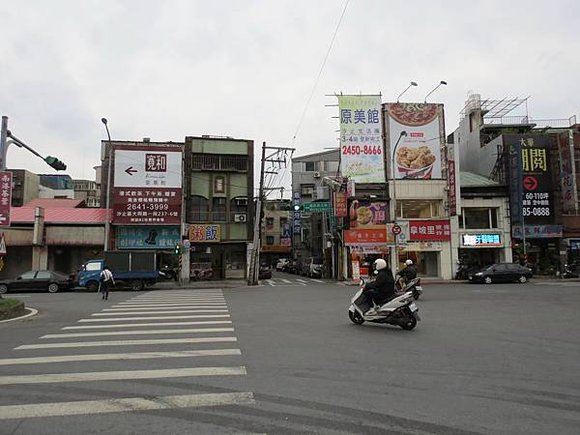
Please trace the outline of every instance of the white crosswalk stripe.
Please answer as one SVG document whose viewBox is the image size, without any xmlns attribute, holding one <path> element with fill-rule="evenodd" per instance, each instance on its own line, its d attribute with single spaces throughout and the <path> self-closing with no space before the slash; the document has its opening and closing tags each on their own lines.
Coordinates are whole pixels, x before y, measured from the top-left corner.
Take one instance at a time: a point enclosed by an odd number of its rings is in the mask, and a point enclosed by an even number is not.
<svg viewBox="0 0 580 435">
<path fill-rule="evenodd" d="M 302 277 L 298 277 L 291 279 L 276 277 L 267 280 L 263 280 L 263 283 L 272 286 L 307 286 L 314 283 L 323 284 L 328 284 L 330 283 L 323 280 L 311 278 Z"/>
<path fill-rule="evenodd" d="M 0 377 L 0 386 L 49 384 L 53 383 L 123 381 L 118 388 L 125 383 L 156 379 L 225 376 L 243 376 L 247 374 L 246 368 L 238 363 L 242 352 L 231 345 L 237 341 L 227 305 L 221 289 L 202 291 L 174 291 L 152 292 L 109 306 L 85 319 L 80 319 L 77 324 L 63 327 L 59 333 L 51 333 L 38 337 L 44 342 L 19 345 L 14 351 L 27 351 L 26 356 L 0 359 L 0 366 L 6 367 Z M 112 397 L 99 400 L 82 400 L 69 402 L 15 403 L 0 407 L 0 420 L 56 416 L 67 416 L 211 406 L 251 404 L 255 402 L 252 392 L 222 392 L 215 394 L 200 393 L 196 394 L 117 398 L 122 391 L 118 391 Z M 176 368 L 163 364 L 158 368 L 143 369 L 143 365 L 131 367 L 131 361 L 177 359 L 187 363 Z M 97 362 L 108 361 L 110 365 L 98 371 L 66 371 L 66 364 Z M 74 353 L 77 348 L 129 349 L 133 346 L 139 346 L 139 352 Z M 40 369 L 48 364 L 57 364 L 58 371 L 44 369 L 39 373 L 30 373 L 36 367 Z M 227 358 L 232 365 L 212 364 L 216 358 Z M 113 339 L 117 336 L 143 336 L 139 339 Z M 213 358 L 208 366 L 199 363 L 200 359 Z M 31 368 L 23 374 L 17 373 L 19 366 Z M 83 341 L 90 337 L 100 337 L 100 341 Z M 211 348 L 194 349 L 198 345 L 210 345 Z M 66 349 L 70 351 L 59 355 L 54 353 Z M 18 394 L 13 400 L 22 400 Z M 154 337 L 165 334 L 166 338 Z"/>
</svg>

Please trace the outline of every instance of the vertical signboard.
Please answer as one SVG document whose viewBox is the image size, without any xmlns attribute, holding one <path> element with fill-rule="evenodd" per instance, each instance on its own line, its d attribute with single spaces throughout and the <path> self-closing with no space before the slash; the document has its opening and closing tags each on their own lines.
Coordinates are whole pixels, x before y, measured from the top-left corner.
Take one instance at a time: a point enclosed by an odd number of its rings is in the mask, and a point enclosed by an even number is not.
<svg viewBox="0 0 580 435">
<path fill-rule="evenodd" d="M 10 226 L 11 193 L 12 195 L 12 172 L 6 171 L 0 171 L 0 226 Z"/>
<path fill-rule="evenodd" d="M 292 214 L 293 230 L 293 234 L 301 235 L 302 226 L 302 217 L 300 209 L 301 203 L 301 196 L 300 192 L 293 192 L 293 207 Z"/>
<path fill-rule="evenodd" d="M 358 183 L 385 183 L 383 146 L 380 110 L 381 110 L 381 95 L 338 95 L 340 126 L 340 146 L 342 175 Z"/>
<path fill-rule="evenodd" d="M 564 213 L 577 212 L 578 200 L 576 184 L 576 177 L 574 161 L 573 131 L 569 130 L 568 132 L 558 135 L 558 145 L 560 169 L 560 179 L 562 195 L 562 208 Z"/>
<path fill-rule="evenodd" d="M 450 216 L 461 215 L 461 199 L 459 177 L 459 160 L 456 160 L 455 155 L 455 144 L 451 143 L 447 143 L 447 168 L 448 190 L 449 212 Z"/>
<path fill-rule="evenodd" d="M 510 147 L 510 176 L 513 188 L 511 194 L 512 224 L 550 224 L 554 222 L 553 192 L 550 155 L 550 147 L 549 138 L 544 135 L 504 135 L 504 144 Z"/>
<path fill-rule="evenodd" d="M 181 224 L 182 190 L 182 152 L 181 147 L 146 146 L 136 147 L 115 147 L 114 152 L 113 215 L 112 222 L 116 224 Z"/>
<path fill-rule="evenodd" d="M 443 105 L 426 103 L 388 103 L 386 114 L 388 131 L 387 138 L 389 145 L 389 162 L 394 162 L 394 166 L 391 170 L 391 177 L 398 179 L 442 179 L 441 151 L 445 137 L 443 121 Z M 398 140 L 399 142 L 396 151 L 394 148 Z M 402 131 L 406 132 L 406 136 L 401 136 Z"/>
<path fill-rule="evenodd" d="M 347 201 L 346 192 L 334 192 L 334 209 L 336 217 L 346 217 L 348 214 L 347 205 Z"/>
</svg>

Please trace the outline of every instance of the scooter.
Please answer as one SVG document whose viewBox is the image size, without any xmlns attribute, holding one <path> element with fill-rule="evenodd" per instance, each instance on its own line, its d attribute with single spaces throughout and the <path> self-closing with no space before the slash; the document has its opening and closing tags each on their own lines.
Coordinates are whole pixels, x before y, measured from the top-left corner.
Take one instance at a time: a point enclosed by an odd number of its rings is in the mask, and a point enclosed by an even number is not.
<svg viewBox="0 0 580 435">
<path fill-rule="evenodd" d="M 349 310 L 349 318 L 354 324 L 361 325 L 366 321 L 376 323 L 384 323 L 398 326 L 405 330 L 411 330 L 415 328 L 417 324 L 421 319 L 418 313 L 419 309 L 414 301 L 414 297 L 412 287 L 416 286 L 420 278 L 415 278 L 407 284 L 404 289 L 404 293 L 395 295 L 395 297 L 377 306 L 373 306 L 364 294 L 365 281 L 361 278 L 359 291 L 352 298 Z"/>
<path fill-rule="evenodd" d="M 580 276 L 579 275 L 577 271 L 577 267 L 574 265 L 565 264 L 564 268 L 564 272 L 562 274 L 563 279 L 577 278 Z"/>
<path fill-rule="evenodd" d="M 458 260 L 457 262 L 458 266 L 458 268 L 455 275 L 455 280 L 467 280 L 469 276 L 469 273 L 471 269 L 467 264 L 463 262 Z"/>
<path fill-rule="evenodd" d="M 420 278 L 415 278 L 408 283 L 410 284 L 414 282 L 414 284 L 408 289 L 413 292 L 413 299 L 418 300 L 423 293 L 421 282 Z M 395 288 L 397 292 L 402 292 L 409 285 L 405 283 L 405 279 L 397 272 L 395 279 Z"/>
</svg>

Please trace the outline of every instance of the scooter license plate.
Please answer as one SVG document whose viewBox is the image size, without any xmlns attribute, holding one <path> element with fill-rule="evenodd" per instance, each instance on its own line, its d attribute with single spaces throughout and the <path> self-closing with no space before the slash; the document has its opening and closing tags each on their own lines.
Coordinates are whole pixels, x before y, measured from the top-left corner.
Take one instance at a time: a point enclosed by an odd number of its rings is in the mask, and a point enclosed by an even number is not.
<svg viewBox="0 0 580 435">
<path fill-rule="evenodd" d="M 409 306 L 409 307 L 412 313 L 413 312 L 418 311 L 418 307 L 417 306 L 413 301 Z"/>
</svg>

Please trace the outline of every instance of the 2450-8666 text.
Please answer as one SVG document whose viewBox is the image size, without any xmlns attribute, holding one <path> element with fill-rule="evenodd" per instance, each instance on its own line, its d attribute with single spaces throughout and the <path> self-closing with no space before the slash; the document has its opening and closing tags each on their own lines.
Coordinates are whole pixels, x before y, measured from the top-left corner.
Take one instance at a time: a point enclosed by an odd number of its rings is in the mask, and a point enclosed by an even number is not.
<svg viewBox="0 0 580 435">
<path fill-rule="evenodd" d="M 342 148 L 342 155 L 378 155 L 382 154 L 382 147 L 379 145 L 343 145 Z"/>
</svg>

